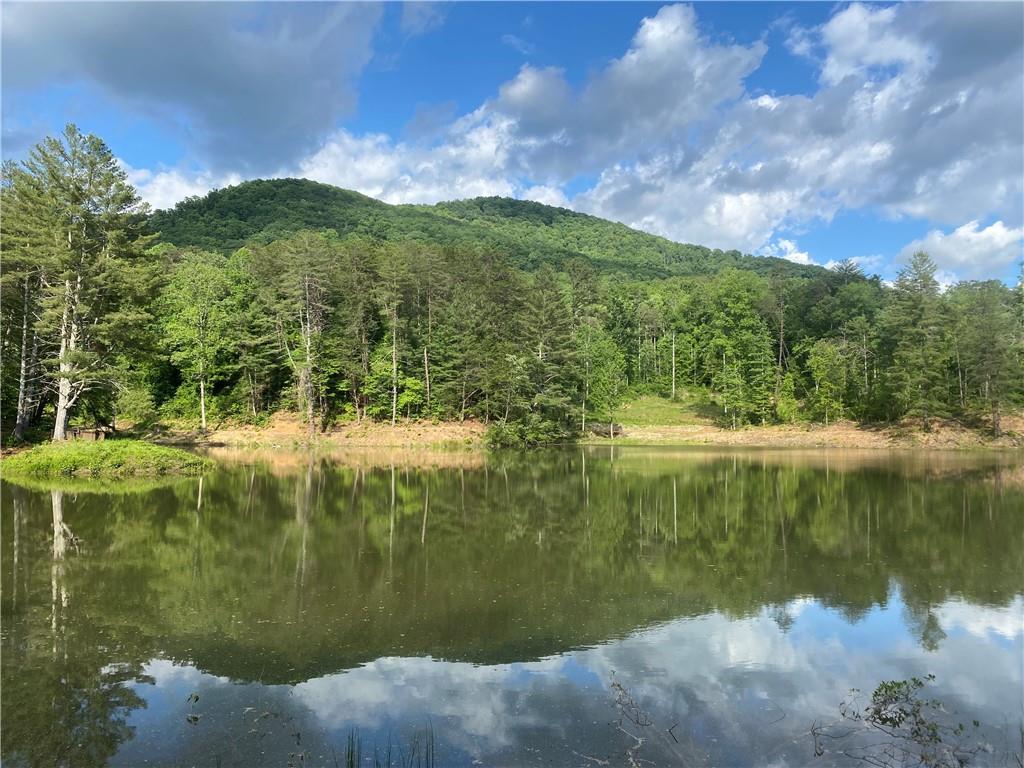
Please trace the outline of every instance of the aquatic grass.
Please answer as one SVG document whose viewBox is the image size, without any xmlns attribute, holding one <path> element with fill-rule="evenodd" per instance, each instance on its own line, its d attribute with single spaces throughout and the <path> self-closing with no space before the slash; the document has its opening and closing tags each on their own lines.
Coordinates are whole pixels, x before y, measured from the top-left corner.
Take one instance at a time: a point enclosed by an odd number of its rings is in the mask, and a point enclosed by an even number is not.
<svg viewBox="0 0 1024 768">
<path fill-rule="evenodd" d="M 44 444 L 2 459 L 0 470 L 6 476 L 116 476 L 186 474 L 197 474 L 213 465 L 210 460 L 180 449 L 136 440 L 77 441 Z"/>
<path fill-rule="evenodd" d="M 383 748 L 374 745 L 372 763 L 373 768 L 436 768 L 436 744 L 432 724 L 428 724 L 423 730 L 414 732 L 408 744 L 408 751 L 404 750 L 400 740 L 394 742 L 390 734 Z M 362 765 L 363 751 L 362 738 L 357 727 L 349 731 L 347 739 L 344 767 L 349 768 L 358 768 Z"/>
</svg>

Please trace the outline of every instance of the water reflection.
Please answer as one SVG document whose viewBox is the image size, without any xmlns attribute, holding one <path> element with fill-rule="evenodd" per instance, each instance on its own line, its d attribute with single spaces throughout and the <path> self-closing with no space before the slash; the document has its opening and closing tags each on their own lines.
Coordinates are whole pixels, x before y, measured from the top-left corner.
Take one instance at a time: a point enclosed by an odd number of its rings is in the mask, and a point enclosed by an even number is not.
<svg viewBox="0 0 1024 768">
<path fill-rule="evenodd" d="M 983 457 L 934 461 L 758 454 L 618 449 L 495 457 L 486 463 L 419 469 L 387 464 L 346 466 L 311 457 L 229 466 L 195 480 L 100 487 L 3 488 L 3 757 L 10 765 L 281 764 L 334 765 L 353 726 L 380 742 L 432 722 L 443 763 L 624 764 L 630 741 L 616 727 L 611 681 L 619 681 L 653 721 L 641 756 L 660 764 L 805 764 L 813 757 L 806 731 L 813 720 L 831 716 L 850 687 L 872 688 L 879 680 L 934 673 L 949 705 L 988 724 L 997 757 L 1007 758 L 1021 713 L 1024 501 L 1017 466 Z"/>
</svg>

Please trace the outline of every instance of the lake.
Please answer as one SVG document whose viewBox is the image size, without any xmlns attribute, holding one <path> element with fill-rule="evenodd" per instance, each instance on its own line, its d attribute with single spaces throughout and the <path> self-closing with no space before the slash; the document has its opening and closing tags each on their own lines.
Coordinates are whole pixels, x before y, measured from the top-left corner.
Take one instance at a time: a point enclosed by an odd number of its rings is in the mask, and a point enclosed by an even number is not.
<svg viewBox="0 0 1024 768">
<path fill-rule="evenodd" d="M 111 481 L 48 481 L 2 486 L 2 704 L 4 765 L 330 766 L 389 759 L 395 765 L 854 765 L 870 746 L 856 722 L 841 723 L 840 707 L 855 687 L 864 701 L 881 681 L 922 678 L 952 723 L 967 723 L 972 765 L 1013 765 L 1024 729 L 1024 465 L 1020 455 L 893 452 L 755 451 L 601 446 L 516 454 L 345 454 L 329 457 L 287 452 L 222 452 L 219 468 L 200 478 Z"/>
</svg>

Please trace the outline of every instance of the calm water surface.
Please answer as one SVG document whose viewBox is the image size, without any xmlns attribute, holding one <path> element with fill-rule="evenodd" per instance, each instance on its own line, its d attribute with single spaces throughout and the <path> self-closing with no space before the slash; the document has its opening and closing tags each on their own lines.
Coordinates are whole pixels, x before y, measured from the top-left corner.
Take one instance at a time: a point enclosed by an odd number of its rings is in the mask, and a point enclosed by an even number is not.
<svg viewBox="0 0 1024 768">
<path fill-rule="evenodd" d="M 357 733 L 368 765 L 375 745 L 410 745 L 432 733 L 437 765 L 628 765 L 631 758 L 657 765 L 843 765 L 850 761 L 834 750 L 815 758 L 810 725 L 835 719 L 851 687 L 870 691 L 882 680 L 935 674 L 932 691 L 956 717 L 979 719 L 990 750 L 974 759 L 979 764 L 1013 764 L 1024 720 L 1024 473 L 1019 458 L 922 454 L 741 452 L 632 448 L 578 448 L 537 454 L 440 456 L 432 468 L 410 468 L 403 457 L 350 455 L 328 459 L 294 454 L 232 455 L 204 478 L 110 483 L 70 482 L 2 487 L 2 753 L 4 766 L 125 765 L 267 766 L 344 764 L 347 740 Z"/>
</svg>

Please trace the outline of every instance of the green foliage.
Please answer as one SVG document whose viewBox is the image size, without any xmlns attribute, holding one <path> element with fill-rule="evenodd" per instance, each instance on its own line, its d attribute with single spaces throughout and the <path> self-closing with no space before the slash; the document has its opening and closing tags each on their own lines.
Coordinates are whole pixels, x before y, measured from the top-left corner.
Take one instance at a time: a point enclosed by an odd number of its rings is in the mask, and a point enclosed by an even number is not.
<svg viewBox="0 0 1024 768">
<path fill-rule="evenodd" d="M 421 379 L 414 377 L 404 377 L 399 382 L 399 390 L 397 400 L 397 407 L 399 412 L 411 417 L 413 412 L 418 412 L 424 402 L 424 384 Z"/>
<path fill-rule="evenodd" d="M 906 268 L 901 271 L 895 284 L 893 300 L 889 307 L 886 322 L 895 344 L 890 380 L 894 395 L 903 415 L 920 418 L 926 430 L 932 418 L 949 414 L 945 375 L 948 356 L 944 310 L 935 276 L 936 266 L 927 254 L 918 252 L 914 255 Z"/>
<path fill-rule="evenodd" d="M 626 393 L 625 363 L 624 356 L 609 334 L 596 323 L 587 321 L 576 330 L 574 337 L 577 364 L 580 370 L 583 392 L 583 400 L 581 404 L 582 420 L 586 420 L 588 412 L 595 417 L 613 421 L 615 412 L 622 402 Z"/>
<path fill-rule="evenodd" d="M 205 430 L 207 417 L 206 400 L 208 385 L 230 372 L 228 358 L 235 349 L 234 329 L 238 327 L 238 312 L 232 301 L 232 287 L 224 258 L 215 255 L 189 251 L 178 261 L 171 278 L 160 296 L 159 305 L 164 334 L 164 344 L 170 351 L 170 359 L 185 376 L 195 381 L 199 389 L 200 399 L 201 425 Z"/>
<path fill-rule="evenodd" d="M 391 356 L 390 345 L 382 343 L 375 348 L 370 361 L 369 373 L 366 378 L 363 393 L 366 400 L 365 412 L 371 417 L 382 420 L 390 417 L 391 409 Z"/>
<path fill-rule="evenodd" d="M 795 378 L 791 372 L 787 372 L 781 379 L 776 405 L 776 414 L 779 421 L 785 424 L 794 423 L 800 417 L 800 404 L 796 397 Z"/>
<path fill-rule="evenodd" d="M 119 416 L 146 424 L 158 414 L 204 424 L 207 414 L 259 422 L 276 409 L 298 410 L 312 439 L 338 416 L 395 421 L 400 418 L 478 419 L 494 427 L 494 443 L 571 440 L 593 420 L 612 421 L 626 395 L 670 398 L 684 391 L 718 404 L 718 420 L 733 428 L 802 419 L 922 420 L 953 415 L 987 421 L 998 435 L 1003 412 L 1024 398 L 1024 287 L 1012 292 L 1000 283 L 962 284 L 942 294 L 929 257 L 916 254 L 891 290 L 849 262 L 830 270 L 675 243 L 586 215 L 525 201 L 485 198 L 427 206 L 393 206 L 326 185 L 295 179 L 250 182 L 195 198 L 148 218 L 102 142 L 69 129 L 63 140 L 47 140 L 24 166 L 5 164 L 3 182 L 5 269 L 0 284 L 3 341 L 0 416 L 7 431 L 22 438 L 54 415 L 104 422 Z M 99 191 L 76 189 L 75 163 L 95 168 L 113 203 L 90 207 L 84 232 L 66 232 L 67 209 Z M 159 234 L 161 244 L 146 250 L 143 229 Z"/>
<path fill-rule="evenodd" d="M 712 274 L 730 265 L 764 273 L 774 269 L 793 275 L 811 275 L 817 270 L 776 259 L 768 259 L 677 243 L 591 216 L 533 202 L 501 198 L 478 198 L 429 206 L 390 205 L 360 194 L 304 179 L 254 180 L 179 202 L 173 209 L 155 213 L 150 226 L 165 241 L 181 247 L 190 246 L 228 254 L 247 244 L 272 242 L 305 230 L 332 230 L 342 237 L 350 235 L 388 241 L 412 241 L 447 248 L 482 247 L 505 254 L 515 266 L 533 269 L 545 263 L 562 269 L 580 257 L 604 270 L 655 277 L 677 274 Z"/>
<path fill-rule="evenodd" d="M 809 397 L 812 407 L 812 417 L 824 420 L 825 424 L 843 417 L 844 404 L 843 395 L 847 388 L 847 370 L 842 346 L 838 341 L 827 339 L 819 339 L 811 345 L 807 353 L 808 370 L 815 385 Z"/>
<path fill-rule="evenodd" d="M 109 410 L 117 385 L 118 362 L 127 355 L 142 353 L 150 318 L 150 301 L 160 273 L 159 257 L 143 251 L 149 239 L 143 235 L 147 210 L 108 147 L 98 137 L 82 134 L 69 123 L 60 138 L 48 137 L 35 147 L 20 167 L 5 166 L 3 237 L 6 257 L 10 248 L 16 275 L 25 288 L 21 305 L 23 342 L 31 329 L 39 372 L 57 392 L 54 439 L 63 439 L 72 407 L 79 403 L 98 414 Z M 18 401 L 24 403 L 25 377 L 20 377 Z M 27 360 L 27 344 L 22 344 L 21 358 Z"/>
<path fill-rule="evenodd" d="M 905 680 L 890 680 L 879 682 L 866 706 L 861 706 L 860 690 L 852 689 L 850 698 L 840 705 L 842 725 L 829 727 L 816 724 L 812 727 L 816 756 L 824 755 L 823 741 L 827 738 L 839 742 L 842 755 L 881 768 L 894 768 L 905 765 L 918 765 L 927 768 L 964 768 L 975 755 L 985 750 L 985 745 L 973 737 L 980 725 L 977 720 L 972 721 L 971 728 L 961 722 L 954 722 L 946 706 L 939 699 L 922 697 L 921 692 L 928 683 L 934 682 L 935 676 L 929 673 L 925 679 L 915 677 Z"/>
<path fill-rule="evenodd" d="M 1021 357 L 1023 326 L 1016 326 L 1014 319 L 1014 296 L 1011 290 L 997 281 L 961 283 L 948 293 L 955 320 L 952 332 L 954 353 L 957 370 L 958 392 L 961 407 L 988 413 L 993 430 L 998 435 L 1001 428 L 1001 416 L 1015 392 L 1019 393 L 1024 361 Z"/>
<path fill-rule="evenodd" d="M 164 474 L 196 474 L 212 465 L 210 461 L 183 450 L 135 440 L 112 439 L 96 441 L 74 441 L 41 445 L 2 459 L 4 475 L 52 476 L 81 474 L 94 476 Z"/>
</svg>

